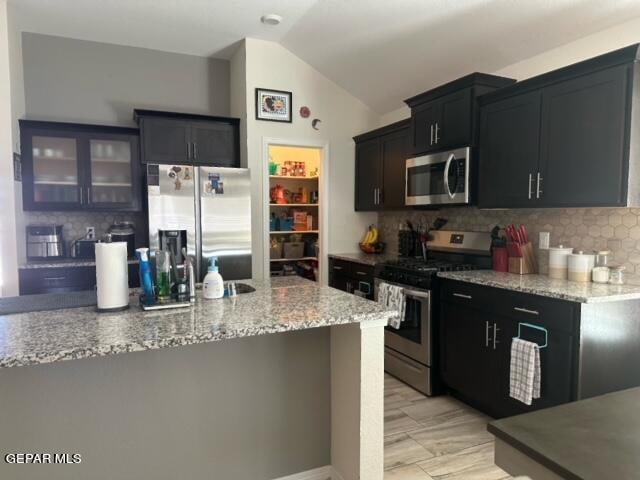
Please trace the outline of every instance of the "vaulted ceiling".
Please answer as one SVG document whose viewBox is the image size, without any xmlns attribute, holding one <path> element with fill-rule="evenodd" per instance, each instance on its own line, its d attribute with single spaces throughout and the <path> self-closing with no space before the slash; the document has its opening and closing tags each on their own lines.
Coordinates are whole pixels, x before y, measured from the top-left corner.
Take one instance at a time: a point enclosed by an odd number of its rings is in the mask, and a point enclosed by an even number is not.
<svg viewBox="0 0 640 480">
<path fill-rule="evenodd" d="M 247 0 L 9 0 L 24 31 L 205 56 L 228 57 L 241 38 L 250 37 L 278 42 L 378 112 L 383 113 L 398 107 L 402 99 L 472 71 L 493 72 L 506 66 L 593 33 L 640 16 L 640 0 Z M 268 13 L 278 13 L 284 18 L 280 26 L 270 27 L 260 23 L 260 17 Z"/>
</svg>

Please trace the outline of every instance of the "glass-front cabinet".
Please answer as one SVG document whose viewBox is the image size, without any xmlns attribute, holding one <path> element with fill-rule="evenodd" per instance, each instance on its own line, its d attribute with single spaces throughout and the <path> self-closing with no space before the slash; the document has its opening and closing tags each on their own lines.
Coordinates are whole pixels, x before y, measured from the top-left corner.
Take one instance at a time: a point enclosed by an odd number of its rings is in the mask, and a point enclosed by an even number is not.
<svg viewBox="0 0 640 480">
<path fill-rule="evenodd" d="M 140 170 L 138 151 L 138 133 L 136 129 L 75 124 L 20 120 L 23 170 L 23 204 L 25 210 L 94 210 L 137 211 L 141 209 L 142 180 Z"/>
</svg>

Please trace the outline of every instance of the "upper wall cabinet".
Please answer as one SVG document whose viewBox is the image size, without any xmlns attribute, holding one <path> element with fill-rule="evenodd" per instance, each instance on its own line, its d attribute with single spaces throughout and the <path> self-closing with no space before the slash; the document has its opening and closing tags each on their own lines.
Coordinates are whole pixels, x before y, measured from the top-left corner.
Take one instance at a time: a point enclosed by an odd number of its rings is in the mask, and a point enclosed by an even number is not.
<svg viewBox="0 0 640 480">
<path fill-rule="evenodd" d="M 404 207 L 405 191 L 405 161 L 408 155 L 409 147 L 409 120 L 404 120 L 370 132 L 354 137 L 356 144 L 356 158 L 355 211 L 373 211 L 385 209 Z"/>
<path fill-rule="evenodd" d="M 20 120 L 21 146 L 23 169 L 23 208 L 28 211 L 59 210 L 85 210 L 140 211 L 142 205 L 141 198 L 142 184 L 138 152 L 138 129 L 40 121 Z"/>
<path fill-rule="evenodd" d="M 141 148 L 142 163 L 173 164 L 188 164 L 223 167 L 240 167 L 239 120 L 235 118 L 217 117 L 145 110 L 135 110 L 135 118 L 140 125 Z"/>
<path fill-rule="evenodd" d="M 637 171 L 640 161 L 639 143 L 640 111 L 634 105 L 638 100 L 638 44 L 527 80 L 481 98 L 481 123 L 479 165 L 479 206 L 483 208 L 622 206 L 636 206 L 640 204 L 640 178 Z"/>
<path fill-rule="evenodd" d="M 466 146 L 476 145 L 477 106 L 476 97 L 511 84 L 516 80 L 507 78 L 478 73 L 474 73 L 441 86 L 404 101 L 411 109 L 411 137 L 410 152 L 412 156 L 419 155 L 435 151 Z"/>
</svg>

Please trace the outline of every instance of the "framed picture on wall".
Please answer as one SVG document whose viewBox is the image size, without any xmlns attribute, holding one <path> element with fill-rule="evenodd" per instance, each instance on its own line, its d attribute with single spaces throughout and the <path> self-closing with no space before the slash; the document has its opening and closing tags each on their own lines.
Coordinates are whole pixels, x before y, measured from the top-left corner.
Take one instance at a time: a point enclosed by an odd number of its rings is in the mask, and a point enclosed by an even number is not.
<svg viewBox="0 0 640 480">
<path fill-rule="evenodd" d="M 255 88 L 256 108 L 256 120 L 284 122 L 292 123 L 292 92 L 262 88 Z"/>
</svg>

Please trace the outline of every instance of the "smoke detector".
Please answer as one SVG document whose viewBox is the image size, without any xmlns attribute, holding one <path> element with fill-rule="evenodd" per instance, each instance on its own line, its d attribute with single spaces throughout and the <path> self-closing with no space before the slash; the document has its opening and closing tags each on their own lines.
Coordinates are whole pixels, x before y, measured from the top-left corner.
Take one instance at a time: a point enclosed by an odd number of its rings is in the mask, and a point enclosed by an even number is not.
<svg viewBox="0 0 640 480">
<path fill-rule="evenodd" d="M 280 24 L 282 20 L 282 16 L 275 14 L 268 14 L 261 17 L 261 22 L 266 25 L 273 26 L 279 25 Z"/>
</svg>

